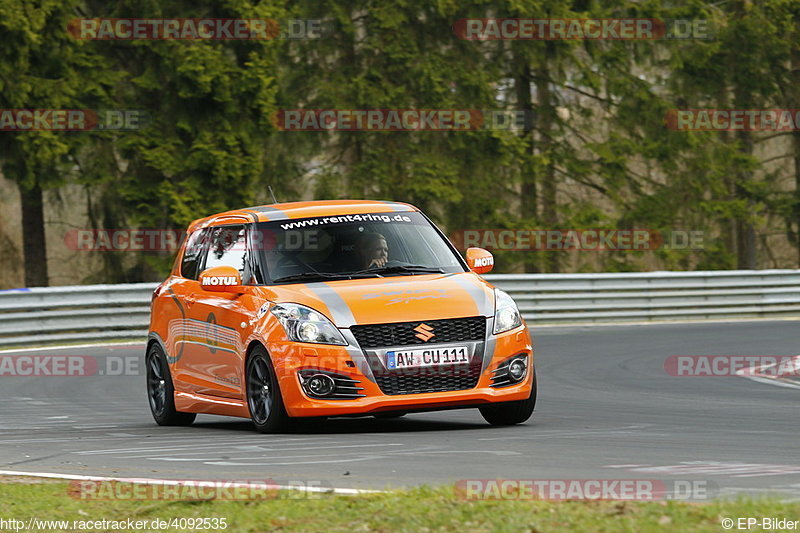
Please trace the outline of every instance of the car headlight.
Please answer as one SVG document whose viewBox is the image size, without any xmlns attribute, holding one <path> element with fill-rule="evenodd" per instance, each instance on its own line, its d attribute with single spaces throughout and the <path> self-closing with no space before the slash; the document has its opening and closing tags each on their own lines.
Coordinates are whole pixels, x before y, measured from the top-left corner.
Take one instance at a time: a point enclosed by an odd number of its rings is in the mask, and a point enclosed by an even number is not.
<svg viewBox="0 0 800 533">
<path fill-rule="evenodd" d="M 290 340 L 300 342 L 341 345 L 347 345 L 347 343 L 337 328 L 321 313 L 303 305 L 291 303 L 284 303 L 273 305 L 271 311 L 278 319 Z"/>
<path fill-rule="evenodd" d="M 498 334 L 516 328 L 522 324 L 522 319 L 516 304 L 512 298 L 505 292 L 499 289 L 495 289 L 495 313 L 493 334 Z"/>
</svg>

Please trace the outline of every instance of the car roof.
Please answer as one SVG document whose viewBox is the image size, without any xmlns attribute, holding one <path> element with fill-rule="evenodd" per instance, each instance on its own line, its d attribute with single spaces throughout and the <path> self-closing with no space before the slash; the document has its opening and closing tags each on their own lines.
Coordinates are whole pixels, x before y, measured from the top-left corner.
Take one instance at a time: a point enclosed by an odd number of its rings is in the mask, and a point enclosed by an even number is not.
<svg viewBox="0 0 800 533">
<path fill-rule="evenodd" d="M 385 212 L 400 212 L 419 211 L 416 207 L 406 203 L 375 200 L 322 200 L 318 201 L 310 201 L 279 203 L 243 208 L 220 213 L 196 220 L 189 225 L 188 233 L 203 227 L 241 222 L 261 222 L 324 216 L 336 216 L 340 215 Z"/>
</svg>

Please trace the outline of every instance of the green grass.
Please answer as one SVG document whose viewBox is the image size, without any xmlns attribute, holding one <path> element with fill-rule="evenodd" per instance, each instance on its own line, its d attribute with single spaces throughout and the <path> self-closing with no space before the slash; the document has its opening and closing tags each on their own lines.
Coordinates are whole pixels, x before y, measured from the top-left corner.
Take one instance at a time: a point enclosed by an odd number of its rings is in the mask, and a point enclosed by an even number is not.
<svg viewBox="0 0 800 533">
<path fill-rule="evenodd" d="M 226 518 L 229 532 L 251 531 L 368 532 L 463 532 L 482 531 L 515 532 L 585 531 L 589 532 L 618 531 L 701 531 L 718 532 L 725 531 L 720 524 L 722 517 L 775 517 L 800 521 L 800 503 L 788 503 L 773 499 L 742 499 L 699 504 L 676 502 L 558 502 L 532 501 L 465 501 L 459 498 L 451 487 L 415 489 L 357 496 L 316 495 L 309 497 L 299 493 L 281 493 L 277 498 L 260 501 L 204 501 L 200 502 L 150 501 L 82 501 L 68 495 L 69 483 L 44 481 L 12 480 L 0 484 L 0 518 L 26 520 L 33 516 L 43 520 L 145 520 L 182 518 Z"/>
</svg>

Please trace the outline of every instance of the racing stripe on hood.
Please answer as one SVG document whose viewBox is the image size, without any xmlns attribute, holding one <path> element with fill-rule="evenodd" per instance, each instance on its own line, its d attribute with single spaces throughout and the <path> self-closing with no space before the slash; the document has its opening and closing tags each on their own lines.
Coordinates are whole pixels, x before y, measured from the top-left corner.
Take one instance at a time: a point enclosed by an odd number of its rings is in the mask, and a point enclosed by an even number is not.
<svg viewBox="0 0 800 533">
<path fill-rule="evenodd" d="M 315 296 L 325 304 L 329 311 L 334 324 L 338 328 L 348 328 L 356 322 L 351 310 L 343 298 L 330 286 L 326 282 L 306 283 L 306 288 Z M 342 329 L 341 333 L 348 344 L 345 348 L 352 361 L 365 377 L 374 383 L 376 382 L 371 367 L 362 350 L 358 347 L 358 343 L 349 329 Z"/>
<path fill-rule="evenodd" d="M 486 340 L 483 344 L 483 357 L 481 373 L 487 370 L 494 355 L 496 342 L 496 338 L 493 333 L 494 321 L 494 299 L 490 298 L 489 291 L 485 290 L 485 286 L 469 274 L 456 274 L 450 277 L 455 280 L 461 287 L 471 295 L 481 315 L 488 317 L 487 324 Z"/>
<path fill-rule="evenodd" d="M 245 210 L 253 211 L 267 215 L 269 221 L 288 220 L 289 218 L 288 214 L 284 211 L 278 208 L 266 206 L 256 206 L 252 207 L 245 208 Z"/>
<path fill-rule="evenodd" d="M 354 316 L 350 308 L 344 299 L 326 282 L 307 283 L 305 285 L 310 291 L 326 305 L 330 312 L 335 326 L 341 328 L 347 328 L 356 323 Z"/>
<path fill-rule="evenodd" d="M 346 350 L 351 359 L 363 376 L 373 383 L 377 383 L 371 366 L 362 349 L 358 347 L 358 343 L 350 329 L 345 329 L 340 331 L 348 344 Z"/>
<path fill-rule="evenodd" d="M 473 279 L 472 275 L 459 273 L 448 277 L 457 283 L 471 296 L 480 315 L 485 316 L 494 316 L 494 302 L 489 296 L 488 292 L 482 284 Z"/>
<path fill-rule="evenodd" d="M 493 333 L 494 323 L 494 319 L 492 318 L 487 321 L 487 340 L 485 344 L 484 356 L 481 370 L 481 374 L 487 370 L 494 355 L 496 344 L 496 337 Z"/>
</svg>

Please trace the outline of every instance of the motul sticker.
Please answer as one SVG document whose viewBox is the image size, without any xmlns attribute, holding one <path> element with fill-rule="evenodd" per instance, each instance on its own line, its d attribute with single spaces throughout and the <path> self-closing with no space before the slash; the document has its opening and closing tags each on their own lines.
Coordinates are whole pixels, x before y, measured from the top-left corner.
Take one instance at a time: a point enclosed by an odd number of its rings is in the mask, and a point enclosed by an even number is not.
<svg viewBox="0 0 800 533">
<path fill-rule="evenodd" d="M 209 276 L 202 279 L 202 285 L 220 285 L 224 286 L 236 284 L 236 278 L 232 276 Z"/>
<path fill-rule="evenodd" d="M 477 267 L 493 266 L 494 262 L 492 257 L 479 257 L 481 258 L 476 258 L 474 261 L 474 266 Z"/>
</svg>

